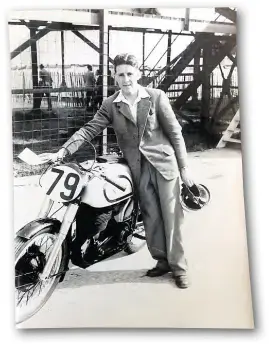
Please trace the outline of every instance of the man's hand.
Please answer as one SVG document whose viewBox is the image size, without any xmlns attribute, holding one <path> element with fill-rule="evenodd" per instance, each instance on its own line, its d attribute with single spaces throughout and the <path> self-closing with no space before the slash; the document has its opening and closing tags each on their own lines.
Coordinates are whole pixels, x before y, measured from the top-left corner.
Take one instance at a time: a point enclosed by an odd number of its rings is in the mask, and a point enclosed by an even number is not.
<svg viewBox="0 0 269 344">
<path fill-rule="evenodd" d="M 187 167 L 184 167 L 180 168 L 180 175 L 183 183 L 189 187 L 192 187 L 190 186 L 194 185 L 194 183 L 192 179 L 189 174 L 188 168 Z"/>
<path fill-rule="evenodd" d="M 44 162 L 42 163 L 51 162 L 55 162 L 59 160 L 62 160 L 66 153 L 66 150 L 63 148 L 61 148 L 58 152 L 54 153 L 44 153 L 39 155 L 39 158 Z"/>
</svg>

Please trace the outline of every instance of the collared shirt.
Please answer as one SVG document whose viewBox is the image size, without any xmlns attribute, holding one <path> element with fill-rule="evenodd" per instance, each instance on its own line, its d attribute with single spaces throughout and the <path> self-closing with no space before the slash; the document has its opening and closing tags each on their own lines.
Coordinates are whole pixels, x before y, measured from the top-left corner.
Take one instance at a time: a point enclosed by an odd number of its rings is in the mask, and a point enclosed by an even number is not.
<svg viewBox="0 0 269 344">
<path fill-rule="evenodd" d="M 135 100 L 133 105 L 129 103 L 129 102 L 124 96 L 121 90 L 120 91 L 117 97 L 113 102 L 122 102 L 126 103 L 129 107 L 135 122 L 136 124 L 137 122 L 137 105 L 139 101 L 143 98 L 147 98 L 150 97 L 150 96 L 143 87 L 139 85 L 138 90 L 138 95 L 136 99 Z"/>
</svg>

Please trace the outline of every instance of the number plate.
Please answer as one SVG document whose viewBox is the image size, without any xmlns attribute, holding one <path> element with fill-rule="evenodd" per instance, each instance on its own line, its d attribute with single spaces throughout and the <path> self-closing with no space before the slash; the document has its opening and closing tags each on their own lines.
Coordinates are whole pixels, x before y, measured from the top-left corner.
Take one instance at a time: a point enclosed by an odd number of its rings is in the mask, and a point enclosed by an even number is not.
<svg viewBox="0 0 269 344">
<path fill-rule="evenodd" d="M 65 165 L 61 165 L 56 167 L 53 167 L 47 171 L 41 179 L 41 185 L 43 189 L 44 189 L 46 193 L 52 200 L 60 202 L 68 202 L 74 199 L 78 196 L 82 189 L 83 185 L 83 181 L 81 175 L 77 171 L 70 167 Z"/>
</svg>

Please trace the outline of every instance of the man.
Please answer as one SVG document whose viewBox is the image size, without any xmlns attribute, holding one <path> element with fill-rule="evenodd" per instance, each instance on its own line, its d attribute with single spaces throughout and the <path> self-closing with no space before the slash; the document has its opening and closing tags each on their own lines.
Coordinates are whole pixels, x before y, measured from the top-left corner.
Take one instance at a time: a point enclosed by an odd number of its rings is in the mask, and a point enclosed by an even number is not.
<svg viewBox="0 0 269 344">
<path fill-rule="evenodd" d="M 96 81 L 92 70 L 92 66 L 91 65 L 87 65 L 87 70 L 84 76 L 84 81 L 85 87 L 90 87 L 90 89 L 86 90 L 86 108 L 88 111 L 89 107 L 89 103 L 92 102 L 94 92 L 95 82 Z"/>
<path fill-rule="evenodd" d="M 107 78 L 108 82 L 107 80 L 108 88 L 108 96 L 110 96 L 114 94 L 115 92 L 115 83 L 114 79 L 111 74 L 111 70 L 108 70 L 108 76 Z"/>
<path fill-rule="evenodd" d="M 182 234 L 183 210 L 180 203 L 180 178 L 186 185 L 190 186 L 194 184 L 188 177 L 186 148 L 181 132 L 181 127 L 177 120 L 166 95 L 163 91 L 155 89 L 141 87 L 137 82 L 140 78 L 137 59 L 133 55 L 121 54 L 114 59 L 115 73 L 115 79 L 121 90 L 103 101 L 101 108 L 97 111 L 93 119 L 78 131 L 65 143 L 63 147 L 73 143 L 67 148 L 72 155 L 79 147 L 78 139 L 84 139 L 91 140 L 105 129 L 108 125 L 112 125 L 116 134 L 119 145 L 132 173 L 135 187 L 135 192 L 138 198 L 145 227 L 147 244 L 152 257 L 157 261 L 156 267 L 147 271 L 147 276 L 152 277 L 160 276 L 172 271 L 176 285 L 180 288 L 188 288 L 187 266 L 182 241 Z M 54 159 L 63 157 L 67 149 L 62 148 L 50 158 Z"/>
<path fill-rule="evenodd" d="M 103 77 L 100 73 L 100 70 L 97 70 L 96 73 L 97 78 L 96 83 L 96 89 L 95 100 L 94 102 L 97 109 L 101 106 L 103 98 L 102 94 L 103 92 L 102 87 L 103 89 Z M 108 70 L 107 83 L 108 89 L 107 93 L 108 97 L 115 93 L 115 83 L 114 79 L 111 75 L 111 70 Z"/>
<path fill-rule="evenodd" d="M 39 86 L 41 87 L 52 88 L 52 84 L 53 80 L 52 80 L 50 72 L 45 69 L 43 64 L 40 64 L 39 68 L 40 68 L 39 76 L 40 80 Z M 52 105 L 50 93 L 45 93 L 46 98 L 47 96 L 48 106 L 48 110 L 51 111 L 52 111 Z M 43 95 L 42 93 L 41 96 L 40 103 L 41 103 Z"/>
<path fill-rule="evenodd" d="M 102 90 L 103 78 L 101 74 L 99 68 L 96 72 L 96 82 L 95 87 L 96 85 L 95 91 L 94 104 L 97 110 L 98 109 L 99 109 L 102 103 L 103 98 L 102 93 L 103 92 Z"/>
</svg>

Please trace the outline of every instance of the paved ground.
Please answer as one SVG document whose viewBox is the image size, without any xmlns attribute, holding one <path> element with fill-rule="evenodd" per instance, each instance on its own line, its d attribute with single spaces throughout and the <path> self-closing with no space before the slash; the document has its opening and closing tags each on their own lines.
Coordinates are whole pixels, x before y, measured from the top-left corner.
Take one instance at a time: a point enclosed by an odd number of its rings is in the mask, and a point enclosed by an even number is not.
<svg viewBox="0 0 269 344">
<path fill-rule="evenodd" d="M 178 290 L 169 275 L 154 279 L 144 277 L 146 270 L 154 265 L 146 247 L 138 253 L 130 256 L 123 255 L 97 264 L 85 270 L 73 267 L 47 303 L 39 313 L 17 327 L 24 328 L 77 327 L 124 327 L 193 328 L 253 328 L 253 323 L 246 234 L 244 214 L 241 156 L 240 151 L 224 149 L 190 154 L 190 166 L 195 181 L 206 184 L 210 190 L 212 197 L 211 203 L 201 211 L 187 214 L 184 232 L 186 252 L 188 258 L 191 286 L 188 290 Z M 14 196 L 15 215 L 14 222 L 15 231 L 27 222 L 33 219 L 37 213 L 41 202 L 41 192 L 35 185 L 37 179 L 33 177 L 15 179 Z"/>
</svg>

